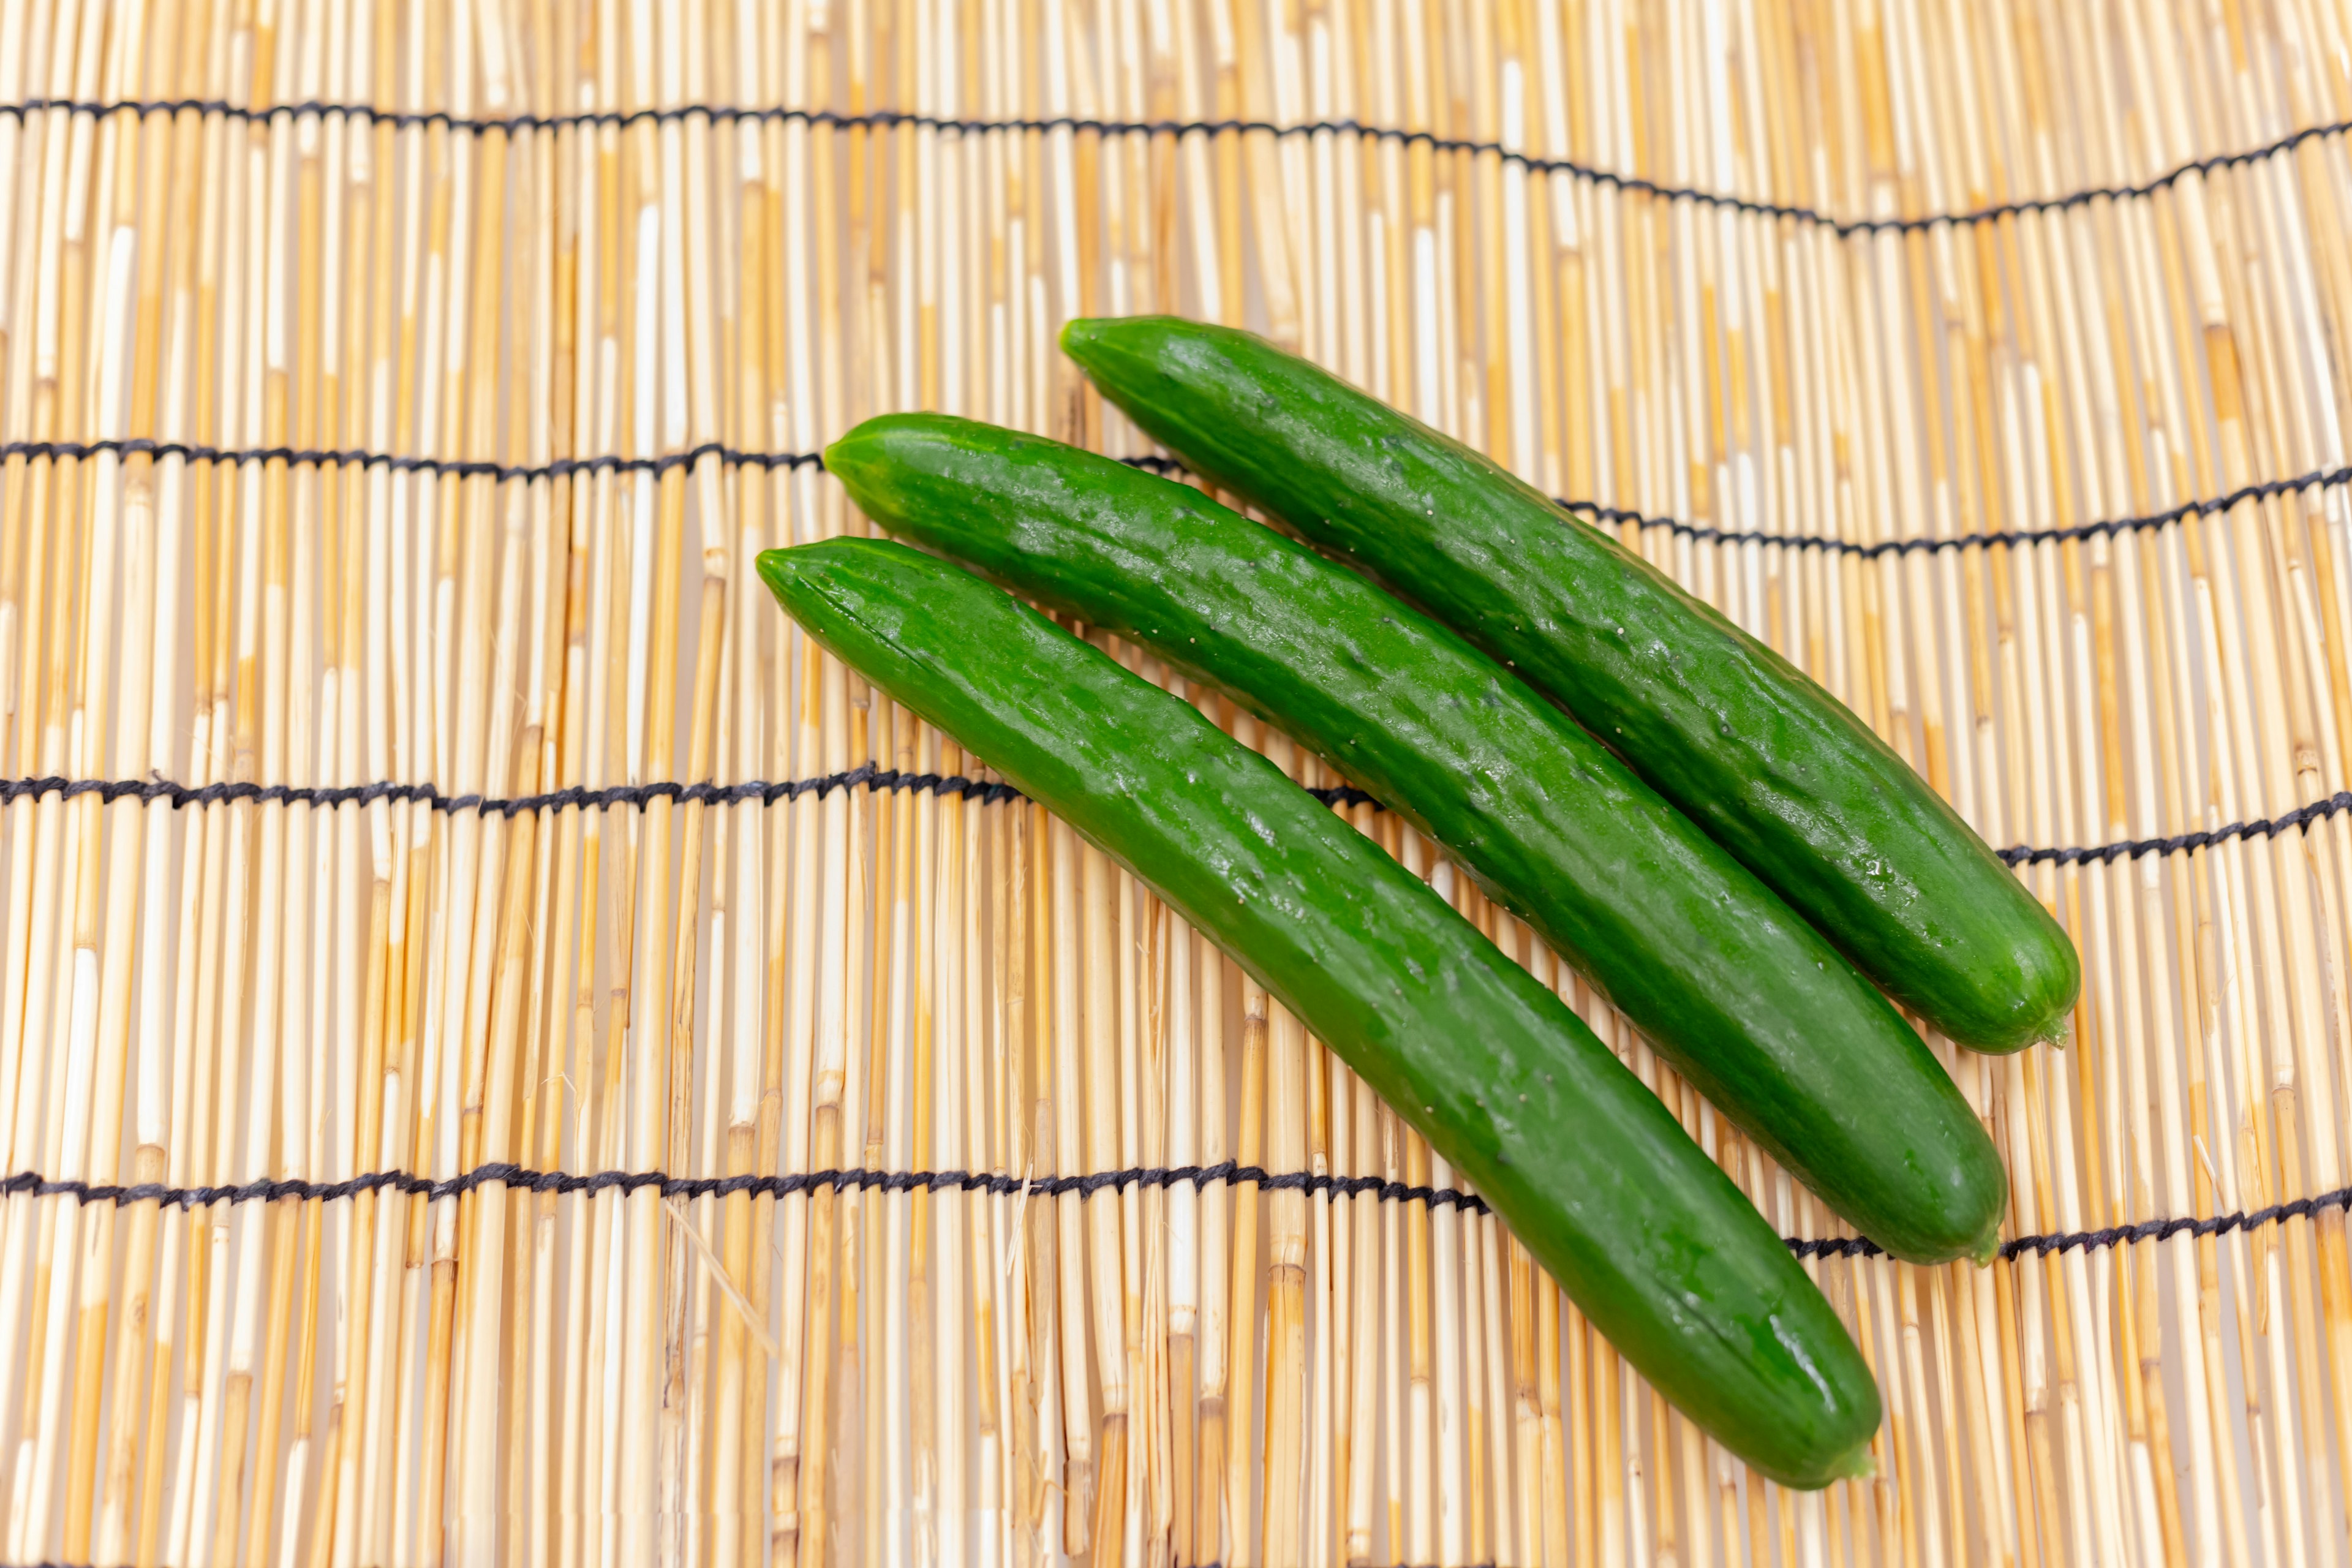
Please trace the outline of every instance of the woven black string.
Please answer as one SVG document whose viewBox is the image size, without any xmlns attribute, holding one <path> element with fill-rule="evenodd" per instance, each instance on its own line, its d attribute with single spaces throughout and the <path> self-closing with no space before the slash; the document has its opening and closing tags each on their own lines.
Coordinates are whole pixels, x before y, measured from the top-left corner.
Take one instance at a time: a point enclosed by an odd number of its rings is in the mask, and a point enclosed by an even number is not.
<svg viewBox="0 0 2352 1568">
<path fill-rule="evenodd" d="M 711 442 L 674 452 L 636 458 L 611 455 L 558 458 L 541 465 L 510 465 L 487 461 L 398 455 L 358 449 L 304 448 L 287 447 L 236 448 L 145 438 L 123 438 L 86 441 L 14 441 L 0 445 L 0 459 L 20 455 L 32 458 L 87 460 L 101 454 L 178 457 L 189 461 L 239 464 L 281 462 L 292 466 L 385 467 L 395 472 L 527 481 L 598 472 L 660 474 L 715 457 L 730 465 L 774 468 L 824 468 L 819 453 L 756 452 Z M 1149 459 L 1144 466 L 1157 467 L 1161 459 Z"/>
<path fill-rule="evenodd" d="M 89 441 L 15 441 L 0 443 L 0 458 L 89 460 L 101 454 L 178 457 L 190 460 L 233 464 L 282 462 L 291 466 L 385 467 L 394 471 L 526 482 L 596 472 L 661 474 L 712 457 L 726 464 L 772 469 L 824 468 L 821 454 L 757 452 L 712 442 L 659 456 L 566 458 L 534 466 L 398 455 L 356 449 L 316 449 L 284 447 L 237 448 L 142 438 L 118 438 Z M 1555 498 L 1556 506 L 1608 522 L 1664 530 L 1697 542 L 1759 545 L 1789 550 L 1813 550 L 1864 558 L 2006 545 L 2015 547 L 2114 537 L 2168 527 L 2193 515 L 2220 515 L 2249 501 L 2352 482 L 2352 467 L 2341 467 L 2249 484 L 2217 497 L 2191 500 L 2155 512 L 2050 529 L 1979 531 L 1964 535 L 1904 538 L 1864 543 L 1826 536 L 1720 529 L 1571 498 Z M 1164 474 L 1184 473 L 1183 465 L 1163 455 L 1139 455 L 1117 459 L 1128 466 Z"/>
<path fill-rule="evenodd" d="M 1347 134 L 1445 153 L 1490 153 L 1536 174 L 1561 173 L 1629 193 L 1828 227 L 1839 235 L 1920 232 L 1942 225 L 1971 225 L 2106 201 L 2146 197 L 2188 176 L 2250 164 L 2292 151 L 2306 141 L 2352 129 L 2352 121 L 2310 126 L 2254 148 L 2184 163 L 2142 184 L 2084 188 L 2060 196 L 2018 200 L 1958 213 L 1903 218 L 1836 219 L 1817 209 L 1667 184 L 1564 159 L 1540 158 L 1492 142 L 1367 124 L 1349 119 L 1282 124 L 1241 119 L 1124 121 L 1067 116 L 1030 119 L 957 119 L 887 109 L 849 115 L 827 110 L 695 104 L 637 110 L 465 118 L 444 111 L 383 111 L 368 105 L 310 100 L 256 108 L 216 100 L 98 100 L 38 98 L 0 106 L 0 115 L 26 116 L 41 111 L 109 115 L 193 112 L 249 121 L 309 115 L 333 116 L 398 128 L 438 126 L 461 132 L 554 131 L 576 127 L 619 128 L 700 118 L 713 123 L 756 121 L 859 129 L 916 128 L 964 133 L 1071 132 L 1114 135 L 1263 133 L 1282 137 Z"/>
<path fill-rule="evenodd" d="M 70 798 L 93 793 L 104 803 L 128 798 L 169 804 L 173 809 L 246 801 L 331 808 L 348 805 L 416 802 L 442 813 L 473 812 L 505 816 L 544 810 L 641 808 L 656 798 L 710 805 L 773 804 L 810 794 L 821 798 L 836 789 L 859 786 L 963 796 L 985 803 L 1024 798 L 1009 784 L 986 783 L 960 775 L 902 773 L 869 763 L 841 773 L 804 780 L 715 784 L 668 781 L 593 789 L 574 787 L 520 797 L 488 797 L 476 793 L 447 796 L 432 784 L 383 781 L 354 786 L 263 785 L 247 782 L 190 786 L 164 779 L 104 781 L 53 777 L 0 780 L 0 803 L 56 794 Z"/>
<path fill-rule="evenodd" d="M 2033 848 L 2012 847 L 1996 852 L 2010 865 L 2046 863 L 2067 864 L 2110 863 L 2118 859 L 2137 859 L 2149 854 L 2167 854 L 2209 847 L 2233 839 L 2272 837 L 2352 809 L 2352 792 L 2339 792 L 2326 799 L 2284 812 L 2276 817 L 2230 824 L 2210 831 L 2191 832 L 2172 837 L 2127 841 L 2101 846 L 2068 848 Z"/>
<path fill-rule="evenodd" d="M 181 807 L 249 801 L 333 808 L 347 805 L 415 802 L 441 813 L 472 812 L 505 816 L 544 810 L 641 808 L 656 798 L 708 805 L 776 804 L 811 794 L 821 799 L 835 789 L 862 786 L 960 796 L 985 803 L 1027 799 L 1014 786 L 954 775 L 904 773 L 868 763 L 845 772 L 796 781 L 751 781 L 730 784 L 668 781 L 588 789 L 577 786 L 526 796 L 445 795 L 433 784 L 381 781 L 354 786 L 299 786 L 243 782 L 189 786 L 157 776 L 147 780 L 71 779 L 58 776 L 0 779 L 0 804 L 56 795 L 68 799 L 95 794 L 104 804 L 128 798 Z M 2175 836 L 2077 847 L 2011 847 L 1995 852 L 2007 864 L 2097 864 L 2206 848 L 2236 839 L 2273 837 L 2352 810 L 2352 791 L 2340 793 L 2273 816 Z M 1373 796 L 1352 785 L 1314 787 L 1307 792 L 1328 805 L 1380 805 Z"/>
<path fill-rule="evenodd" d="M 511 1191 L 562 1194 L 656 1188 L 664 1197 L 684 1199 L 746 1194 L 776 1197 L 820 1190 L 991 1194 L 1010 1196 L 1090 1195 L 1131 1187 L 1202 1186 L 1220 1182 L 1339 1197 L 1364 1195 L 1485 1214 L 1488 1205 L 1469 1191 L 1359 1177 L 1279 1173 L 1229 1161 L 1207 1166 L 1139 1167 L 1081 1175 L 1022 1177 L 961 1171 L 897 1172 L 856 1168 L 763 1176 L 684 1178 L 662 1173 L 606 1171 L 585 1174 L 535 1171 L 513 1163 L 488 1163 L 456 1177 L 432 1180 L 402 1172 L 376 1172 L 333 1183 L 285 1179 L 201 1187 L 52 1181 L 25 1171 L 0 1181 L 0 1194 L 69 1195 L 85 1204 L 156 1204 L 185 1209 L 257 1202 L 338 1201 L 376 1190 L 443 1200 L 496 1183 Z M 2096 1249 L 2181 1235 L 2213 1236 L 2352 1206 L 2352 1186 L 2258 1209 L 2202 1218 L 2175 1217 L 2096 1230 L 2025 1236 L 2002 1243 L 2005 1257 Z M 1884 1250 L 1860 1237 L 1782 1238 L 1799 1257 L 1869 1257 Z"/>
<path fill-rule="evenodd" d="M 2341 467 L 2249 484 L 2216 497 L 2194 500 L 2155 512 L 2042 530 L 1985 531 L 1961 535 L 1904 538 L 1864 543 L 1825 536 L 1782 534 L 1756 531 L 1717 529 L 1566 498 L 1555 499 L 1561 509 L 1611 521 L 1663 529 L 1700 542 L 1764 545 L 1867 558 L 1914 553 L 1934 553 L 1998 545 L 2016 547 L 2114 537 L 2161 529 L 2195 516 L 2223 514 L 2244 503 L 2315 489 L 2331 489 L 2352 482 L 2352 467 Z"/>
</svg>

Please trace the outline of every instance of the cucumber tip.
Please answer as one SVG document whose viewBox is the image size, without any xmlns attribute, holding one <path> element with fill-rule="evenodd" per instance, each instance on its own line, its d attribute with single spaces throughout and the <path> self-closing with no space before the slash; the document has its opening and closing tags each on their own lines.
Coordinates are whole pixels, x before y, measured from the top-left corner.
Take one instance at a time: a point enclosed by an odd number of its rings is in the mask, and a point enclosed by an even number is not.
<svg viewBox="0 0 2352 1568">
<path fill-rule="evenodd" d="M 797 578 L 798 564 L 783 549 L 772 549 L 760 552 L 755 558 L 753 569 L 772 592 L 781 597 Z"/>
<path fill-rule="evenodd" d="M 1829 1482 L 1846 1479 L 1859 1480 L 1871 1479 L 1876 1472 L 1869 1444 L 1864 1442 L 1830 1468 Z"/>
<path fill-rule="evenodd" d="M 1106 323 L 1103 318 L 1076 317 L 1066 322 L 1057 336 L 1058 345 L 1066 354 L 1086 365 L 1086 353 L 1100 337 Z"/>
</svg>

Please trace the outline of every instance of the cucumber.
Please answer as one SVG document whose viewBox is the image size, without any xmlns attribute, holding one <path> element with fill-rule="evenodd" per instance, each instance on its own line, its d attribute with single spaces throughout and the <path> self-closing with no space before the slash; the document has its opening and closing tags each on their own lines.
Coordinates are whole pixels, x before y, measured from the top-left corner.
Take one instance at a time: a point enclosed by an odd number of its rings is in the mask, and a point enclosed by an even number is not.
<svg viewBox="0 0 2352 1568">
<path fill-rule="evenodd" d="M 936 414 L 868 419 L 826 450 L 826 464 L 869 518 L 1041 602 L 1129 638 L 1275 723 L 1454 855 L 1490 894 L 1531 925 L 1630 1018 L 1716 1106 L 1870 1239 L 1898 1258 L 1925 1265 L 1996 1252 L 2006 1181 L 1993 1143 L 1916 1032 L 1801 919 L 1586 732 L 1483 654 L 1361 578 L 1182 485 L 1060 443 Z"/>
<path fill-rule="evenodd" d="M 1572 516 L 1488 459 L 1253 334 L 1164 317 L 1072 321 L 1062 343 L 1105 395 L 1190 468 L 1237 493 L 1461 633 L 1565 707 L 1829 939 L 1882 988 L 1958 1044 L 2004 1052 L 2062 1036 L 2080 984 L 2079 961 L 2066 933 L 1973 830 L 1888 746 L 1819 685 L 1601 531 Z"/>
<path fill-rule="evenodd" d="M 1864 1473 L 1881 1405 L 1870 1372 L 1835 1314 L 1762 1217 L 1652 1095 L 1555 994 L 1507 959 L 1436 893 L 1283 774 L 1174 698 L 975 576 L 892 542 L 851 539 L 764 552 L 757 567 L 787 614 L 868 680 L 950 736 L 1134 873 L 1265 986 L 1454 1163 L 1632 1363 L 1685 1414 L 1769 1477 L 1803 1489 Z"/>
</svg>

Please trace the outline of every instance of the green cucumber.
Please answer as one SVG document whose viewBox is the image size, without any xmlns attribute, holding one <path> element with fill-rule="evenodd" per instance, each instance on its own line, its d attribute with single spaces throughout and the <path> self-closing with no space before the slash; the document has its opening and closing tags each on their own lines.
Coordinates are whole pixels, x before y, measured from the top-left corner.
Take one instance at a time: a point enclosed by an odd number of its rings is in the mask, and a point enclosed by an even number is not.
<svg viewBox="0 0 2352 1568">
<path fill-rule="evenodd" d="M 784 609 L 815 639 L 1129 868 L 1331 1047 L 1460 1171 L 1631 1363 L 1685 1414 L 1769 1477 L 1805 1489 L 1864 1473 L 1881 1405 L 1872 1374 L 1835 1314 L 1770 1227 L 1658 1101 L 1555 994 L 1503 955 L 1434 891 L 1259 756 L 1174 698 L 980 579 L 895 542 L 842 539 L 763 553 L 757 567 Z"/>
<path fill-rule="evenodd" d="M 2079 961 L 2066 933 L 1974 831 L 1894 751 L 1819 685 L 1601 530 L 1572 516 L 1494 462 L 1253 334 L 1164 317 L 1072 321 L 1062 343 L 1108 396 L 1180 458 L 1453 627 L 1559 702 L 1842 950 L 1864 973 L 1958 1044 L 1999 1052 L 2061 1037 L 2080 983 Z"/>
<path fill-rule="evenodd" d="M 1275 723 L 1452 852 L 1495 899 L 1530 924 L 1628 1016 L 1716 1106 L 1874 1243 L 1904 1260 L 1929 1264 L 1996 1252 L 2007 1184 L 1992 1142 L 1921 1038 L 1843 958 L 1755 878 L 1570 720 L 1461 639 L 1354 574 L 1184 486 L 1061 443 L 937 414 L 904 414 L 869 419 L 826 449 L 826 464 L 867 516 L 1042 603 L 1129 638 Z"/>
</svg>

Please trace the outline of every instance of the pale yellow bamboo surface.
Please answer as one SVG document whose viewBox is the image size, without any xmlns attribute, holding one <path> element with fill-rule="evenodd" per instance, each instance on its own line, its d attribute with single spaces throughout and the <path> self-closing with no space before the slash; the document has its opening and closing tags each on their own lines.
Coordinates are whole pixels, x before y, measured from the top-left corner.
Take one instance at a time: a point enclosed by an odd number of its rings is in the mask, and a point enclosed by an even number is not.
<svg viewBox="0 0 2352 1568">
<path fill-rule="evenodd" d="M 0 1562 L 207 1564 L 1158 1563 L 2352 1564 L 2352 1304 L 2343 1195 L 2352 1048 L 2352 570 L 2345 426 L 2352 416 L 2352 5 L 2310 0 L 0 0 Z M 1984 1271 L 1806 1249 L 1885 1391 L 1877 1479 L 1805 1497 L 1761 1482 L 1654 1399 L 1423 1145 L 1214 952 L 1034 805 L 906 777 L 989 775 L 806 647 L 746 569 L 759 549 L 864 528 L 812 456 L 868 412 L 937 406 L 1151 456 L 1052 348 L 1062 320 L 1150 308 L 1255 325 L 1580 503 L 1852 702 L 2000 847 L 2140 850 L 2018 858 L 2084 956 L 2072 1049 L 1949 1060 L 2012 1172 L 2011 1254 Z M 1390 817 L 1342 806 L 1579 1005 L 1793 1239 L 1846 1233 L 1670 1077 L 1602 1005 Z M 1307 784 L 1339 780 L 1239 721 Z"/>
</svg>

